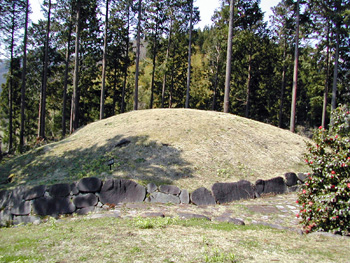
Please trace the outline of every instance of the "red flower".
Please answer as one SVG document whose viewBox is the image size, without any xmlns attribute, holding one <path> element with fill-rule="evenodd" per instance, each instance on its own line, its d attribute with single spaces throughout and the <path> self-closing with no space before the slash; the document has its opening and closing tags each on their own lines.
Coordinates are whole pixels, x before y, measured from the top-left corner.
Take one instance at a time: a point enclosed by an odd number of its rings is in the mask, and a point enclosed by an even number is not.
<svg viewBox="0 0 350 263">
<path fill-rule="evenodd" d="M 338 135 L 335 135 L 336 140 L 338 137 Z"/>
<path fill-rule="evenodd" d="M 296 216 L 298 219 L 300 215 L 298 214 L 296 214 Z"/>
<path fill-rule="evenodd" d="M 313 164 L 313 161 L 308 162 L 311 164 Z"/>
<path fill-rule="evenodd" d="M 336 172 L 335 171 L 331 171 L 331 174 L 336 174 Z"/>
<path fill-rule="evenodd" d="M 297 205 L 299 202 L 297 199 L 296 201 Z"/>
<path fill-rule="evenodd" d="M 304 188 L 303 193 L 304 194 L 306 194 L 306 190 Z"/>
<path fill-rule="evenodd" d="M 331 188 L 334 189 L 335 187 L 335 185 L 332 185 Z"/>
<path fill-rule="evenodd" d="M 323 129 L 323 127 L 321 126 L 319 126 L 319 129 Z"/>
<path fill-rule="evenodd" d="M 309 186 L 309 183 L 307 182 L 304 184 L 307 186 Z"/>
<path fill-rule="evenodd" d="M 344 163 L 342 163 L 341 167 L 345 167 L 347 165 Z"/>
<path fill-rule="evenodd" d="M 348 182 L 347 187 L 350 188 L 350 183 L 349 184 Z"/>
<path fill-rule="evenodd" d="M 312 203 L 310 200 L 309 205 L 313 205 L 313 201 Z"/>
</svg>

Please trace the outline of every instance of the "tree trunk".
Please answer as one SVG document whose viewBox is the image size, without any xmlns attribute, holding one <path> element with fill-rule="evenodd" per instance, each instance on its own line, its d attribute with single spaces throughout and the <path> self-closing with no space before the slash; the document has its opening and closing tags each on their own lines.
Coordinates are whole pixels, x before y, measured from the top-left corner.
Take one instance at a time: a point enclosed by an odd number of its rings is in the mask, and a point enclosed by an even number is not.
<svg viewBox="0 0 350 263">
<path fill-rule="evenodd" d="M 220 53 L 218 53 L 216 60 L 216 70 L 214 84 L 214 90 L 212 106 L 212 110 L 215 111 L 216 109 L 216 102 L 217 88 L 219 72 L 219 67 Z M 217 49 L 218 51 L 220 50 L 218 49 Z"/>
<path fill-rule="evenodd" d="M 153 51 L 152 68 L 151 88 L 150 108 L 151 109 L 153 108 L 154 92 L 154 83 L 155 75 L 156 65 L 157 47 L 157 40 L 158 28 L 158 24 L 156 24 L 155 34 L 154 36 Z"/>
<path fill-rule="evenodd" d="M 47 28 L 45 44 L 44 59 L 44 67 L 43 78 L 42 89 L 41 94 L 42 92 L 41 101 L 40 120 L 39 133 L 39 137 L 44 138 L 45 138 L 45 128 L 46 98 L 47 82 L 48 62 L 48 49 L 49 45 L 50 27 L 51 6 L 51 0 L 49 0 L 48 19 L 47 24 Z"/>
<path fill-rule="evenodd" d="M 117 76 L 117 65 L 115 65 L 114 70 L 114 75 L 113 92 L 113 99 L 112 112 L 112 116 L 116 115 L 115 114 L 115 110 L 117 99 L 116 91 L 117 89 L 117 83 L 118 79 Z"/>
<path fill-rule="evenodd" d="M 329 63 L 330 65 L 329 60 L 330 55 L 329 52 L 329 45 L 330 45 L 329 41 L 330 27 L 329 23 L 327 23 L 327 33 L 326 40 L 327 44 L 326 57 L 326 75 L 324 93 L 323 104 L 322 117 L 322 121 L 321 126 L 325 128 L 326 126 L 327 105 L 328 96 L 329 80 L 329 72 L 330 70 Z"/>
<path fill-rule="evenodd" d="M 163 78 L 162 89 L 162 102 L 161 107 L 164 108 L 165 96 L 166 81 L 167 77 L 167 65 L 169 57 L 170 50 L 171 44 L 172 27 L 173 23 L 173 20 L 171 16 L 169 33 L 167 49 L 166 53 L 165 64 L 165 69 Z M 170 15 L 172 16 L 172 14 Z"/>
<path fill-rule="evenodd" d="M 249 54 L 248 71 L 247 84 L 246 101 L 245 117 L 247 118 L 249 117 L 250 99 L 251 89 L 250 91 L 251 85 L 251 70 L 252 58 L 251 54 Z"/>
<path fill-rule="evenodd" d="M 292 98 L 291 113 L 290 126 L 290 130 L 291 132 L 295 132 L 295 128 L 296 108 L 297 88 L 298 76 L 298 69 L 299 49 L 299 0 L 297 0 L 297 8 L 296 27 L 295 46 L 294 68 L 293 79 L 293 87 Z"/>
<path fill-rule="evenodd" d="M 104 117 L 104 111 L 105 93 L 105 81 L 106 75 L 105 77 L 106 71 L 106 64 L 107 48 L 107 44 L 108 22 L 109 2 L 109 0 L 106 0 L 106 4 L 105 23 L 104 42 L 103 58 L 102 73 L 102 85 L 101 89 L 100 108 L 100 119 L 103 119 Z"/>
<path fill-rule="evenodd" d="M 280 99 L 279 118 L 279 123 L 278 127 L 281 128 L 283 123 L 283 113 L 284 97 L 286 82 L 286 44 L 286 39 L 284 39 L 283 52 L 283 66 L 282 71 L 281 90 Z"/>
<path fill-rule="evenodd" d="M 78 1 L 77 11 L 76 26 L 76 30 L 75 51 L 75 63 L 73 81 L 73 88 L 72 115 L 71 113 L 72 122 L 71 133 L 75 131 L 79 126 L 79 91 L 78 87 L 79 81 L 79 61 L 80 29 L 80 16 L 81 10 L 80 1 Z"/>
<path fill-rule="evenodd" d="M 22 73 L 21 94 L 21 114 L 20 135 L 20 147 L 19 149 L 21 153 L 23 152 L 24 142 L 24 131 L 25 115 L 24 110 L 25 112 L 25 99 L 26 79 L 26 73 L 27 53 L 27 37 L 28 25 L 29 5 L 29 0 L 27 0 L 26 3 L 25 24 L 24 34 L 23 47 L 23 66 Z M 1 152 L 0 150 L 0 154 L 1 156 Z"/>
<path fill-rule="evenodd" d="M 172 108 L 172 97 L 174 82 L 174 65 L 172 65 L 171 78 L 171 83 L 169 91 L 169 108 Z"/>
<path fill-rule="evenodd" d="M 191 4 L 190 9 L 191 7 L 190 14 L 190 18 L 189 37 L 189 44 L 188 57 L 188 61 L 187 78 L 187 82 L 186 97 L 185 108 L 189 108 L 190 87 L 191 75 L 191 57 L 192 33 L 192 26 L 193 8 L 193 0 L 191 0 Z"/>
<path fill-rule="evenodd" d="M 126 58 L 124 70 L 124 77 L 122 89 L 121 108 L 120 112 L 123 113 L 124 113 L 125 109 L 125 93 L 127 81 L 128 72 L 129 60 L 129 42 L 130 16 L 130 5 L 128 2 L 128 7 L 127 16 L 128 20 L 127 25 L 127 30 L 128 34 L 126 44 L 126 55 L 125 53 Z"/>
<path fill-rule="evenodd" d="M 9 142 L 8 152 L 11 153 L 13 149 L 13 66 L 14 62 L 13 64 L 14 57 L 13 59 L 14 53 L 14 41 L 15 27 L 15 23 L 14 18 L 15 20 L 15 15 L 16 1 L 12 1 L 13 6 L 12 19 L 11 24 L 12 22 L 11 34 L 10 55 L 10 72 L 9 93 Z"/>
<path fill-rule="evenodd" d="M 228 37 L 227 54 L 226 71 L 225 84 L 224 105 L 224 113 L 228 113 L 229 111 L 229 100 L 230 90 L 231 72 L 231 68 L 232 48 L 233 28 L 234 8 L 235 2 L 234 0 L 230 0 L 230 13 L 229 28 Z"/>
<path fill-rule="evenodd" d="M 337 88 L 338 70 L 339 52 L 339 44 L 340 38 L 339 40 L 340 29 L 340 25 L 341 24 L 337 23 L 336 28 L 336 44 L 335 59 L 334 68 L 333 79 L 332 96 L 331 109 L 332 111 L 336 109 L 337 105 L 336 106 Z M 331 125 L 334 125 L 334 119 L 332 115 L 331 118 Z"/>
<path fill-rule="evenodd" d="M 138 17 L 137 34 L 136 53 L 136 61 L 135 78 L 135 82 L 134 101 L 134 110 L 138 110 L 138 87 L 139 69 L 140 51 L 140 45 L 141 21 L 141 10 L 142 12 L 141 4 L 142 4 L 141 0 L 139 0 L 138 13 Z"/>
<path fill-rule="evenodd" d="M 71 15 L 69 24 L 68 35 L 68 40 L 66 53 L 65 64 L 64 84 L 63 94 L 63 98 L 62 117 L 62 136 L 64 137 L 66 134 L 66 113 L 67 95 L 68 75 L 69 67 L 69 63 L 70 51 L 71 43 L 72 23 L 72 16 L 73 12 L 72 10 L 70 15 Z"/>
</svg>

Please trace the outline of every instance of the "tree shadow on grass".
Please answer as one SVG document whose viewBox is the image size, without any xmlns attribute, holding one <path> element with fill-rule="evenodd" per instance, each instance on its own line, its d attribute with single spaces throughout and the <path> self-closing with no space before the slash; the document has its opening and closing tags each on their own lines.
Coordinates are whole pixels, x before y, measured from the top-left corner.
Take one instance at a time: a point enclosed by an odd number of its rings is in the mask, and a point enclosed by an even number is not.
<svg viewBox="0 0 350 263">
<path fill-rule="evenodd" d="M 55 154 L 55 150 L 65 144 L 70 143 L 70 139 L 50 144 L 13 159 L 0 166 L 0 190 L 14 187 L 17 185 L 22 185 L 33 186 L 41 184 L 67 183 L 79 180 L 84 177 L 94 176 L 102 179 L 115 178 L 122 178 L 133 179 L 144 185 L 150 182 L 158 184 L 174 184 L 177 180 L 185 178 L 191 178 L 193 175 L 192 165 L 181 157 L 182 151 L 171 145 L 165 144 L 159 141 L 155 141 L 149 140 L 149 136 L 132 136 L 126 137 L 122 135 L 118 135 L 108 140 L 102 145 L 95 144 L 90 147 L 82 147 L 79 149 L 64 151 L 59 154 Z M 13 181 L 9 184 L 6 179 L 10 174 L 14 174 Z M 114 164 L 110 167 L 107 162 L 113 158 Z"/>
</svg>

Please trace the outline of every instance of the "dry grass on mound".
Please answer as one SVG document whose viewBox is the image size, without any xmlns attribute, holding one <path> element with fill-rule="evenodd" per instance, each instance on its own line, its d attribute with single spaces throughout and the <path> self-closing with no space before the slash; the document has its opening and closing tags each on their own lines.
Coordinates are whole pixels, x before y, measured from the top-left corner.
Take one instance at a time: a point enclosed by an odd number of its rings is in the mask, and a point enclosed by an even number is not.
<svg viewBox="0 0 350 263">
<path fill-rule="evenodd" d="M 143 184 L 150 182 L 173 184 L 191 190 L 201 186 L 209 187 L 215 182 L 230 182 L 245 179 L 253 182 L 258 179 L 266 179 L 282 175 L 288 171 L 303 172 L 306 168 L 303 164 L 303 154 L 306 148 L 305 143 L 306 138 L 272 126 L 233 115 L 216 112 L 182 109 L 157 109 L 130 112 L 92 123 L 79 130 L 71 136 L 61 141 L 39 148 L 8 162 L 0 167 L 0 181 L 4 181 L 9 174 L 15 174 L 13 185 L 25 183 L 30 185 L 72 181 L 85 176 L 96 176 L 102 178 L 120 177 L 133 179 Z M 106 162 L 110 158 L 115 158 L 115 164 L 110 172 Z M 123 139 L 128 139 L 130 143 L 121 147 L 115 147 Z"/>
</svg>

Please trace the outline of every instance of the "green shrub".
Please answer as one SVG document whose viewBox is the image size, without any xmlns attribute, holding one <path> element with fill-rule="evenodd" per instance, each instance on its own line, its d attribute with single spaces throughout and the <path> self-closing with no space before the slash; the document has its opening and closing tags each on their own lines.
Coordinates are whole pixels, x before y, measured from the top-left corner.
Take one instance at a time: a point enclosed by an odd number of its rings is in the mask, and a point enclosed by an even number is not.
<svg viewBox="0 0 350 263">
<path fill-rule="evenodd" d="M 350 131 L 350 116 L 349 109 L 345 106 L 341 106 L 332 113 L 334 124 L 327 130 L 322 127 L 315 131 L 313 144 L 308 144 L 308 154 L 306 154 L 306 161 L 312 170 L 299 193 L 297 202 L 301 207 L 300 213 L 296 217 L 300 217 L 305 233 L 313 231 L 321 231 L 337 233 L 344 235 L 348 235 L 350 231 Z"/>
</svg>

